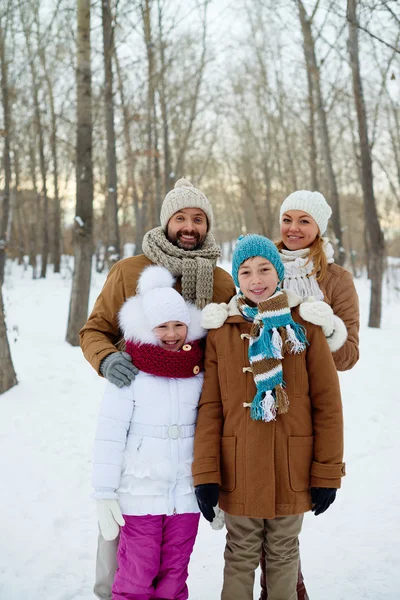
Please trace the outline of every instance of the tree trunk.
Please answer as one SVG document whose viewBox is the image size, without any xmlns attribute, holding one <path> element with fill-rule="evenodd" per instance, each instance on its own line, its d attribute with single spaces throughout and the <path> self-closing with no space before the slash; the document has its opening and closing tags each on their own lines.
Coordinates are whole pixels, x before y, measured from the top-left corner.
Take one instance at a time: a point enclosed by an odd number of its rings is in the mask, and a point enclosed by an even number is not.
<svg viewBox="0 0 400 600">
<path fill-rule="evenodd" d="M 5 34 L 2 23 L 0 23 L 0 53 L 1 83 L 4 132 L 4 153 L 3 157 L 4 175 L 4 188 L 2 202 L 2 216 L 0 224 L 0 287 L 3 284 L 6 258 L 6 249 L 9 242 L 11 227 L 12 212 L 10 206 L 11 165 L 10 148 L 11 118 L 9 96 L 8 77 Z"/>
<path fill-rule="evenodd" d="M 123 118 L 123 130 L 126 155 L 126 163 L 128 190 L 132 195 L 132 202 L 134 210 L 135 220 L 135 234 L 136 232 L 135 254 L 139 254 L 141 250 L 141 241 L 143 238 L 144 232 L 140 230 L 141 226 L 141 214 L 139 196 L 136 183 L 135 172 L 136 163 L 133 150 L 130 134 L 130 120 L 129 109 L 126 103 L 125 98 L 124 86 L 122 76 L 118 55 L 115 48 L 114 50 L 114 54 L 120 99 Z M 136 246 L 138 236 L 140 240 L 140 248 L 138 251 Z"/>
<path fill-rule="evenodd" d="M 309 62 L 306 61 L 308 92 L 309 116 L 308 136 L 309 144 L 309 152 L 310 180 L 312 191 L 318 191 L 317 159 L 317 150 L 315 134 L 315 114 L 314 91 L 313 80 Z"/>
<path fill-rule="evenodd" d="M 42 181 L 42 188 L 41 195 L 43 199 L 41 220 L 42 228 L 42 241 L 41 278 L 46 277 L 49 248 L 48 219 L 47 173 L 44 148 L 44 140 L 40 106 L 39 99 L 39 84 L 36 70 L 36 66 L 34 58 L 35 54 L 32 47 L 30 37 L 30 32 L 26 23 L 24 12 L 25 9 L 20 4 L 20 9 L 21 19 L 25 37 L 28 54 L 30 58 L 29 63 L 31 73 L 33 102 L 34 110 L 34 115 L 36 134 L 39 145 L 39 158 L 40 170 Z"/>
<path fill-rule="evenodd" d="M 51 229 L 52 233 L 51 246 L 50 250 L 54 267 L 54 273 L 60 273 L 61 245 L 61 212 L 59 195 L 57 143 L 57 121 L 54 98 L 53 86 L 51 78 L 47 68 L 45 51 L 41 48 L 39 53 L 47 85 L 49 97 L 49 103 L 51 122 L 51 129 L 50 140 L 53 168 L 54 193 L 52 226 Z"/>
<path fill-rule="evenodd" d="M 114 114 L 113 79 L 112 58 L 114 45 L 113 38 L 114 34 L 110 4 L 110 0 L 102 0 L 103 47 L 105 80 L 104 87 L 106 131 L 107 139 L 107 189 L 106 212 L 106 230 L 107 258 L 108 266 L 111 267 L 120 257 L 120 243 L 118 221 L 117 184 L 116 150 L 115 139 Z"/>
<path fill-rule="evenodd" d="M 321 136 L 321 144 L 330 193 L 329 201 L 332 207 L 332 222 L 337 244 L 339 249 L 338 262 L 341 266 L 344 264 L 346 256 L 343 241 L 343 236 L 341 224 L 339 197 L 337 186 L 336 178 L 333 167 L 330 138 L 329 133 L 320 79 L 320 71 L 317 63 L 315 51 L 315 44 L 311 27 L 312 21 L 308 19 L 302 0 L 297 0 L 299 10 L 299 14 L 303 37 L 303 44 L 306 63 L 308 63 L 313 82 L 317 100 L 317 112 L 319 120 Z"/>
<path fill-rule="evenodd" d="M 92 154 L 92 103 L 91 80 L 90 12 L 91 0 L 77 0 L 77 68 L 76 72 L 77 88 L 77 139 L 76 170 L 76 208 L 74 250 L 75 261 L 66 340 L 73 346 L 79 345 L 79 331 L 86 321 L 90 288 L 92 255 L 93 247 L 92 233 L 93 221 L 93 177 Z"/>
<path fill-rule="evenodd" d="M 368 137 L 368 130 L 362 83 L 360 72 L 358 45 L 357 0 L 348 0 L 347 7 L 347 17 L 349 24 L 349 40 L 348 44 L 352 74 L 354 99 L 357 115 L 361 157 L 361 181 L 365 206 L 366 224 L 368 229 L 369 249 L 369 260 L 371 283 L 371 291 L 369 321 L 368 326 L 379 328 L 381 321 L 382 287 L 385 249 L 384 238 L 379 221 L 373 187 L 372 161 Z"/>
<path fill-rule="evenodd" d="M 165 46 L 163 35 L 163 19 L 162 8 L 159 0 L 158 1 L 158 14 L 160 57 L 160 68 L 159 89 L 160 103 L 163 127 L 164 166 L 164 194 L 166 194 L 172 189 L 174 181 L 174 175 L 172 171 L 170 146 L 169 137 L 169 132 L 168 109 L 166 98 L 166 85 L 165 81 L 166 75 Z"/>
<path fill-rule="evenodd" d="M 153 134 L 154 106 L 154 90 L 155 86 L 154 75 L 154 52 L 152 36 L 151 17 L 151 0 L 145 0 L 142 8 L 143 28 L 147 54 L 147 142 L 146 155 L 147 159 L 146 174 L 146 178 L 143 195 L 142 216 L 144 227 L 153 228 L 158 224 L 158 217 L 156 214 L 155 200 L 152 196 L 153 192 L 153 161 L 154 157 Z"/>
<path fill-rule="evenodd" d="M 5 179 L 3 197 L 3 205 L 0 236 L 0 394 L 8 390 L 12 387 L 17 384 L 17 380 L 11 356 L 7 335 L 2 292 L 2 287 L 4 279 L 4 275 L 6 254 L 6 248 L 9 241 L 9 235 L 11 227 L 10 194 L 11 172 L 10 145 L 11 118 L 9 98 L 7 62 L 5 43 L 5 34 L 2 23 L 0 21 L 0 57 L 2 100 L 4 127 L 4 172 Z"/>
</svg>

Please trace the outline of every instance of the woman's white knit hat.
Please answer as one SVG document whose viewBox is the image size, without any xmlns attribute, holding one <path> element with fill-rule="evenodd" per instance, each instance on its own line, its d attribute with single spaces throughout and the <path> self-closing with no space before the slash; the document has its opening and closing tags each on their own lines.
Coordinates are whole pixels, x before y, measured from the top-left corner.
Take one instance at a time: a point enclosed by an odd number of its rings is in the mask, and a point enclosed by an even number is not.
<svg viewBox="0 0 400 600">
<path fill-rule="evenodd" d="M 321 193 L 304 190 L 298 190 L 289 195 L 283 202 L 280 209 L 280 223 L 282 223 L 282 218 L 284 213 L 291 210 L 299 210 L 303 211 L 311 216 L 317 224 L 319 228 L 319 232 L 321 236 L 324 234 L 327 228 L 329 218 L 332 214 L 332 210 L 324 197 Z"/>
<path fill-rule="evenodd" d="M 199 208 L 206 214 L 208 221 L 208 230 L 211 229 L 213 218 L 213 211 L 210 203 L 206 196 L 199 189 L 195 188 L 191 182 L 184 178 L 180 178 L 175 184 L 174 188 L 166 196 L 162 204 L 160 216 L 161 227 L 166 231 L 169 219 L 177 212 L 185 208 Z"/>
</svg>

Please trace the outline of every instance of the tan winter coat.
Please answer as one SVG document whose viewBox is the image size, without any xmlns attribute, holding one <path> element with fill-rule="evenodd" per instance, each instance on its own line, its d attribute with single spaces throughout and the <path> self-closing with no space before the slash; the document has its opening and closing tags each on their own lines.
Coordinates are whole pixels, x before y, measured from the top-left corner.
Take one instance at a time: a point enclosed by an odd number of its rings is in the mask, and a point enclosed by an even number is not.
<svg viewBox="0 0 400 600">
<path fill-rule="evenodd" d="M 135 295 L 139 276 L 145 267 L 154 264 L 144 255 L 137 255 L 117 262 L 110 271 L 104 286 L 85 325 L 80 332 L 80 344 L 85 357 L 100 375 L 100 362 L 111 353 L 117 351 L 116 344 L 123 338 L 118 325 L 117 315 L 124 302 L 130 297 Z M 213 303 L 229 302 L 236 292 L 231 275 L 217 266 L 214 271 L 214 288 Z M 178 277 L 175 287 L 181 293 L 181 281 Z"/>
<path fill-rule="evenodd" d="M 342 407 L 338 377 L 331 353 L 321 328 L 301 320 L 296 309 L 292 312 L 294 319 L 305 326 L 309 343 L 306 351 L 299 355 L 286 355 L 283 362 L 283 378 L 286 383 L 290 404 L 288 413 L 269 423 L 251 420 L 249 408 L 243 408 L 243 402 L 251 402 L 256 392 L 252 373 L 242 371 L 248 364 L 248 340 L 240 337 L 242 333 L 249 333 L 251 325 L 241 316 L 230 316 L 223 327 L 209 332 L 207 340 L 205 362 L 205 376 L 195 436 L 194 459 L 192 470 L 195 485 L 210 483 L 220 484 L 220 507 L 230 515 L 264 518 L 301 514 L 311 509 L 310 487 L 322 487 L 339 488 L 345 471 L 343 460 L 343 432 Z"/>
<path fill-rule="evenodd" d="M 354 285 L 353 278 L 350 272 L 336 264 L 333 263 L 328 265 L 328 270 L 327 274 L 323 280 L 318 282 L 319 287 L 324 294 L 324 299 L 331 307 L 335 315 L 343 321 L 347 330 L 347 339 L 338 350 L 333 352 L 333 358 L 338 371 L 345 371 L 350 369 L 356 364 L 359 359 L 359 302 L 357 292 Z"/>
</svg>

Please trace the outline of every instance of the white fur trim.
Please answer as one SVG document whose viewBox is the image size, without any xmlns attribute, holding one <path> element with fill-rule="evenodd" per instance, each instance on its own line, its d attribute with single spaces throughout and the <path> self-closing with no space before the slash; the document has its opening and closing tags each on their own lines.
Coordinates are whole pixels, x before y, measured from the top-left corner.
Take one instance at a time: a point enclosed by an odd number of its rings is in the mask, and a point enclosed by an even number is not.
<svg viewBox="0 0 400 600">
<path fill-rule="evenodd" d="M 347 329 L 343 321 L 337 315 L 333 315 L 334 331 L 333 337 L 327 338 L 328 344 L 332 353 L 338 350 L 343 346 L 347 339 L 348 335 Z"/>
<path fill-rule="evenodd" d="M 134 340 L 143 343 L 157 345 L 158 341 L 155 335 L 150 328 L 143 310 L 142 299 L 138 296 L 133 296 L 124 303 L 118 315 L 119 325 L 125 339 L 126 340 Z"/>
<path fill-rule="evenodd" d="M 190 323 L 188 326 L 187 341 L 194 341 L 205 337 L 207 333 L 206 329 L 202 325 L 202 311 L 194 305 L 187 302 L 186 304 L 187 306 L 190 318 Z"/>
<path fill-rule="evenodd" d="M 165 288 L 174 287 L 175 279 L 171 273 L 164 267 L 157 265 L 150 265 L 143 270 L 139 278 L 137 289 L 138 294 L 143 295 L 156 288 Z"/>
<path fill-rule="evenodd" d="M 123 304 L 118 316 L 120 328 L 126 340 L 133 340 L 147 344 L 158 345 L 158 339 L 150 328 L 143 310 L 142 298 L 138 295 L 130 298 Z M 205 337 L 207 332 L 201 325 L 201 310 L 192 304 L 186 303 L 187 309 L 190 317 L 190 321 L 188 328 L 187 341 L 193 341 Z"/>
<path fill-rule="evenodd" d="M 226 303 L 210 303 L 202 310 L 201 323 L 202 327 L 207 330 L 220 328 L 228 317 L 228 307 Z"/>
</svg>

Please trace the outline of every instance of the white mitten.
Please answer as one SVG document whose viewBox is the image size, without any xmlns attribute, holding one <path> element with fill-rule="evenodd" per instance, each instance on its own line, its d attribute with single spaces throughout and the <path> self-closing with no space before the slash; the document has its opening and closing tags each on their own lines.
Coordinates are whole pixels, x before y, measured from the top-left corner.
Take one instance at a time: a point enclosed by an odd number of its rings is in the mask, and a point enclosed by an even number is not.
<svg viewBox="0 0 400 600">
<path fill-rule="evenodd" d="M 214 509 L 215 516 L 213 520 L 210 524 L 213 530 L 220 530 L 224 527 L 225 521 L 224 515 L 224 511 L 217 505 Z"/>
<path fill-rule="evenodd" d="M 334 332 L 334 314 L 332 309 L 325 301 L 316 301 L 314 297 L 310 296 L 307 300 L 300 304 L 299 310 L 301 317 L 306 321 L 321 326 L 325 336 L 330 337 Z"/>
<path fill-rule="evenodd" d="M 102 499 L 97 501 L 97 517 L 101 533 L 104 539 L 109 541 L 115 539 L 119 533 L 119 527 L 126 525 L 119 506 L 118 500 L 112 499 Z"/>
<path fill-rule="evenodd" d="M 222 326 L 225 322 L 228 316 L 228 308 L 226 303 L 211 303 L 203 308 L 201 318 L 201 326 L 205 329 L 216 329 Z"/>
</svg>

